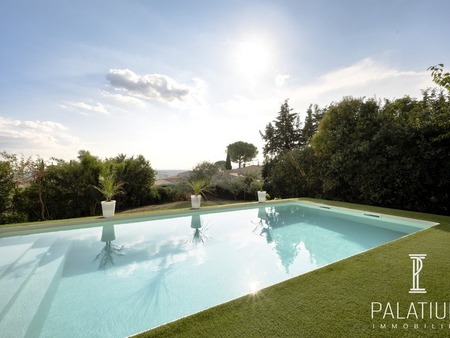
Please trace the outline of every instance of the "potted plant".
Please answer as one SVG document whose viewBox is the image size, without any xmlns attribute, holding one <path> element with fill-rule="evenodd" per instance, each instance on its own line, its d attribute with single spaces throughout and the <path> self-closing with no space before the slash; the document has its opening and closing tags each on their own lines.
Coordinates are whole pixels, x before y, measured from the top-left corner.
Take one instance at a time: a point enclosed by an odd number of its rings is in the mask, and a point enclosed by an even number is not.
<svg viewBox="0 0 450 338">
<path fill-rule="evenodd" d="M 202 195 L 206 198 L 207 197 L 203 194 L 208 191 L 207 190 L 208 184 L 205 180 L 200 179 L 196 180 L 192 180 L 188 182 L 188 184 L 192 190 L 193 191 L 193 195 L 191 195 L 191 205 L 192 209 L 196 209 L 200 208 Z"/>
<path fill-rule="evenodd" d="M 99 176 L 99 186 L 95 186 L 93 187 L 103 194 L 105 200 L 101 202 L 102 210 L 103 217 L 107 218 L 109 217 L 113 217 L 115 212 L 116 201 L 112 199 L 116 195 L 123 192 L 122 188 L 124 183 L 120 182 L 116 182 L 114 178 L 112 173 L 107 173 L 109 174 Z"/>
<path fill-rule="evenodd" d="M 266 191 L 261 189 L 263 189 L 264 182 L 260 180 L 257 181 L 258 188 L 257 192 L 258 202 L 261 203 L 265 202 L 266 200 Z"/>
</svg>

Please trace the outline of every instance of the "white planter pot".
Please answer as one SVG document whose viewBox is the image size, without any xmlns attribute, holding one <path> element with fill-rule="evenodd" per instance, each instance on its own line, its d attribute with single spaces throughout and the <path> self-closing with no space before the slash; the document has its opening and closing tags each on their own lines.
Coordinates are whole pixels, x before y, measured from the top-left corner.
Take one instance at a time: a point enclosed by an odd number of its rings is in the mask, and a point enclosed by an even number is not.
<svg viewBox="0 0 450 338">
<path fill-rule="evenodd" d="M 259 191 L 257 192 L 258 196 L 258 202 L 261 203 L 265 202 L 266 200 L 266 191 Z"/>
<path fill-rule="evenodd" d="M 103 217 L 107 218 L 112 217 L 114 216 L 115 212 L 116 201 L 114 200 L 110 201 L 103 201 L 101 202 L 102 210 Z"/>
<path fill-rule="evenodd" d="M 191 205 L 192 209 L 196 209 L 200 208 L 201 202 L 201 195 L 191 195 Z"/>
</svg>

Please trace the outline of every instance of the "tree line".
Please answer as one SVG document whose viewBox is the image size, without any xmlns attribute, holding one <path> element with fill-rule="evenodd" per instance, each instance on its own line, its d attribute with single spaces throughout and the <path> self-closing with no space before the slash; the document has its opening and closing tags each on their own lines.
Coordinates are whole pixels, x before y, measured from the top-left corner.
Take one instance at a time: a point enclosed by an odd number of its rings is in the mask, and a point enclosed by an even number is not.
<svg viewBox="0 0 450 338">
<path fill-rule="evenodd" d="M 102 199 L 102 195 L 95 187 L 99 185 L 99 176 L 113 174 L 116 181 L 123 182 L 123 194 L 117 197 L 118 203 L 123 209 L 147 205 L 155 201 L 155 193 L 151 188 L 155 180 L 155 171 L 143 156 L 131 157 L 121 154 L 113 158 L 101 159 L 93 155 L 89 151 L 81 150 L 76 160 L 66 161 L 54 158 L 47 162 L 40 158 L 35 159 L 20 157 L 14 154 L 0 153 L 0 224 L 91 216 L 98 214 L 99 210 L 99 204 Z"/>
<path fill-rule="evenodd" d="M 269 123 L 261 134 L 265 142 L 264 150 L 265 161 L 263 173 L 267 190 L 274 196 L 283 198 L 304 196 L 434 213 L 450 214 L 450 101 L 448 93 L 437 89 L 423 90 L 421 100 L 407 96 L 393 100 L 381 100 L 347 97 L 325 108 L 310 106 L 303 124 L 298 121 L 298 114 L 293 113 L 287 100 L 283 103 L 275 121 Z"/>
<path fill-rule="evenodd" d="M 197 164 L 189 175 L 176 184 L 165 186 L 155 186 L 156 172 L 142 155 L 129 157 L 122 153 L 112 158 L 102 159 L 85 150 L 80 150 L 77 159 L 68 161 L 53 158 L 48 161 L 38 158 L 27 158 L 4 152 L 0 153 L 0 224 L 27 222 L 81 217 L 99 215 L 101 210 L 100 203 L 104 198 L 99 188 L 102 177 L 111 177 L 121 187 L 120 193 L 115 196 L 118 211 L 161 203 L 188 200 L 191 193 L 190 182 L 202 180 L 208 185 L 208 197 L 239 200 L 256 200 L 256 192 L 263 185 L 258 175 L 250 172 L 240 177 L 229 175 L 225 168 L 225 160 L 214 163 L 205 161 Z M 230 149 L 233 159 L 245 163 L 251 155 L 246 155 L 249 148 L 244 144 L 244 154 L 240 153 L 240 142 L 233 153 Z M 250 152 L 254 154 L 254 149 L 250 147 Z"/>
</svg>

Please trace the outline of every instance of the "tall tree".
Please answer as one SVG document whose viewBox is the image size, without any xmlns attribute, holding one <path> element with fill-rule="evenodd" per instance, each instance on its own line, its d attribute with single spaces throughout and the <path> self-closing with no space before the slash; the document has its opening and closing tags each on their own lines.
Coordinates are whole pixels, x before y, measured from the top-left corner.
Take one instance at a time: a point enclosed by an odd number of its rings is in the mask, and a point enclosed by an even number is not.
<svg viewBox="0 0 450 338">
<path fill-rule="evenodd" d="M 124 182 L 123 191 L 124 193 L 116 197 L 119 207 L 124 208 L 138 207 L 149 203 L 151 199 L 151 191 L 150 189 L 155 180 L 155 171 L 147 160 L 141 155 L 128 157 L 124 154 L 120 154 L 112 159 L 107 160 L 105 163 L 111 165 L 110 171 L 114 173 L 114 177 L 117 182 Z"/>
<path fill-rule="evenodd" d="M 95 215 L 96 209 L 98 203 L 99 197 L 99 192 L 95 190 L 94 186 L 98 186 L 99 184 L 98 180 L 102 167 L 102 162 L 98 157 L 91 155 L 89 151 L 81 150 L 80 149 L 78 158 L 80 162 L 81 166 L 82 174 L 80 178 L 80 188 L 82 196 L 83 201 L 82 202 L 86 204 L 90 215 Z"/>
<path fill-rule="evenodd" d="M 232 168 L 230 155 L 228 151 L 227 150 L 227 154 L 225 164 L 225 169 L 227 170 L 231 170 Z"/>
<path fill-rule="evenodd" d="M 209 184 L 213 176 L 219 171 L 219 167 L 215 164 L 211 162 L 205 161 L 202 162 L 197 164 L 193 169 L 190 175 L 190 180 L 202 180 L 208 183 Z"/>
<path fill-rule="evenodd" d="M 293 109 L 289 107 L 288 99 L 287 98 L 281 106 L 276 120 L 266 125 L 264 134 L 260 131 L 261 136 L 265 142 L 263 149 L 263 156 L 272 158 L 282 153 L 293 149 L 297 147 L 301 144 L 301 132 L 299 118 L 298 114 L 292 113 Z"/>
<path fill-rule="evenodd" d="M 315 128 L 313 114 L 312 105 L 310 105 L 307 110 L 305 120 L 303 127 L 301 131 L 302 138 L 302 142 L 305 144 L 309 144 L 309 143 L 315 132 Z"/>
<path fill-rule="evenodd" d="M 37 192 L 37 196 L 39 203 L 40 213 L 39 211 L 40 220 L 46 220 L 48 215 L 47 207 L 45 201 L 45 193 L 46 177 L 47 167 L 43 160 L 43 159 L 38 158 L 36 161 L 31 163 L 32 182 L 36 187 Z"/>
<path fill-rule="evenodd" d="M 89 205 L 85 199 L 85 189 L 89 188 L 83 184 L 84 178 L 83 179 L 84 171 L 80 162 L 76 160 L 72 160 L 69 162 L 55 159 L 46 169 L 45 179 L 46 197 L 46 207 L 48 211 L 50 219 L 60 219 L 72 217 L 80 217 L 90 215 Z"/>
<path fill-rule="evenodd" d="M 14 180 L 14 174 L 13 169 L 9 162 L 10 161 L 0 161 L 0 224 L 4 224 L 9 222 L 13 211 L 13 203 L 12 203 L 14 192 L 15 185 Z"/>
<path fill-rule="evenodd" d="M 229 155 L 232 162 L 237 162 L 240 169 L 243 163 L 244 164 L 253 160 L 257 156 L 258 152 L 257 148 L 253 144 L 241 141 L 238 141 L 228 145 L 226 150 Z"/>
<path fill-rule="evenodd" d="M 319 195 L 321 184 L 321 179 L 320 175 L 315 173 L 320 173 L 319 168 L 316 168 L 317 162 L 313 149 L 310 147 L 303 147 L 294 149 L 279 156 L 272 164 L 273 167 L 267 180 L 269 183 L 270 194 L 276 197 L 286 198 L 293 197 L 320 197 Z"/>
<path fill-rule="evenodd" d="M 340 198 L 345 195 L 348 201 L 355 201 L 359 191 L 354 187 L 366 163 L 372 159 L 370 155 L 372 141 L 379 128 L 378 114 L 379 110 L 378 104 L 373 100 L 368 100 L 346 97 L 340 102 L 329 107 L 319 126 L 319 130 L 312 139 L 312 144 L 321 161 L 321 173 L 323 181 L 323 191 L 330 198 Z"/>
</svg>

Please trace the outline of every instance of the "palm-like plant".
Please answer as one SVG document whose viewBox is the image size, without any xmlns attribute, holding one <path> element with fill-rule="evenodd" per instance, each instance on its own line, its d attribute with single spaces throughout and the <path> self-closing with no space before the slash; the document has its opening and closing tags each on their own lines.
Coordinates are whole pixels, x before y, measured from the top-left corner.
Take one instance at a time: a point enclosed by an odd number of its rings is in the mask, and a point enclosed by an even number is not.
<svg viewBox="0 0 450 338">
<path fill-rule="evenodd" d="M 207 181 L 200 179 L 196 180 L 192 180 L 188 182 L 188 184 L 192 190 L 194 195 L 202 195 L 206 198 L 207 197 L 203 194 L 207 192 L 208 192 L 208 185 Z"/>
<path fill-rule="evenodd" d="M 104 197 L 107 202 L 110 202 L 114 196 L 118 194 L 123 193 L 123 182 L 116 182 L 113 176 L 114 175 L 110 173 L 106 175 L 100 175 L 99 178 L 99 186 L 95 186 L 93 187 L 99 191 L 99 192 L 103 194 Z"/>
</svg>

